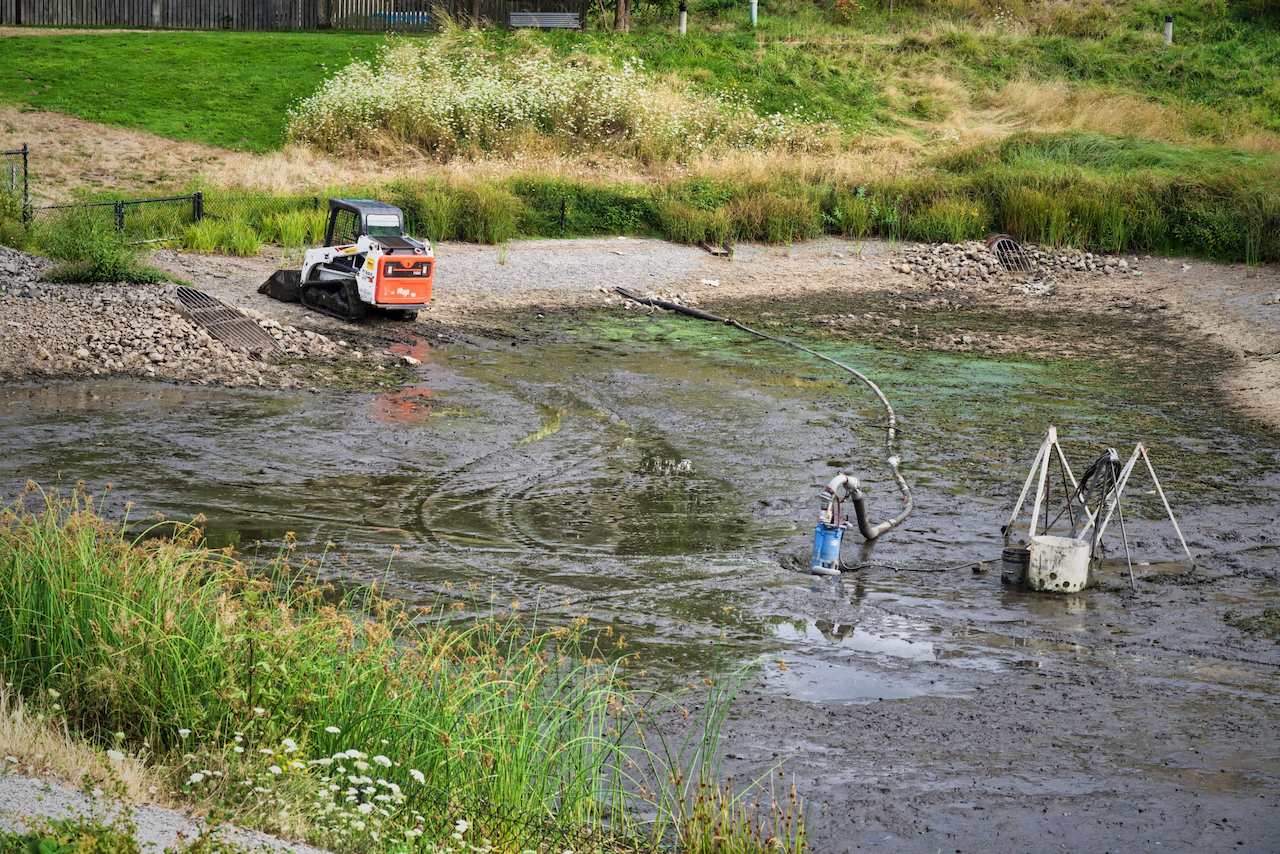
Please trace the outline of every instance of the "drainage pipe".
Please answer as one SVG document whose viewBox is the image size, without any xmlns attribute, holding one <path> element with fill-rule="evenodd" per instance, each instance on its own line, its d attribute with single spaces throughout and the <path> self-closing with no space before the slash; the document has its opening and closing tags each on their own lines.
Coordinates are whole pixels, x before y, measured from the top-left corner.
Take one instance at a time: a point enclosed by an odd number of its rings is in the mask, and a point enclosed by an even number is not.
<svg viewBox="0 0 1280 854">
<path fill-rule="evenodd" d="M 866 540 L 874 540 L 903 522 L 914 508 L 911 490 L 899 470 L 900 458 L 894 451 L 897 424 L 895 411 L 882 390 L 866 375 L 854 368 L 802 345 L 752 329 L 735 320 L 721 317 L 676 303 L 645 297 L 625 287 L 617 286 L 614 291 L 625 298 L 641 304 L 658 307 L 698 319 L 728 325 L 759 338 L 788 346 L 836 366 L 856 377 L 874 393 L 885 409 L 887 416 L 886 449 L 888 455 L 886 461 L 903 499 L 903 507 L 900 513 L 892 518 L 873 525 L 868 520 L 863 495 L 855 485 L 852 498 L 859 529 Z"/>
</svg>

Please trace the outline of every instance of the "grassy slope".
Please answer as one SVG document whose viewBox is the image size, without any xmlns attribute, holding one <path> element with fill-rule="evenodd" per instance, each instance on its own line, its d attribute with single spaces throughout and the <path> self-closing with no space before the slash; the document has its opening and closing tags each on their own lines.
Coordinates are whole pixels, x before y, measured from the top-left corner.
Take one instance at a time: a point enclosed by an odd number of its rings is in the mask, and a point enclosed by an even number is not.
<svg viewBox="0 0 1280 854">
<path fill-rule="evenodd" d="M 1196 109 L 1194 132 L 1217 143 L 1246 129 L 1280 132 L 1280 17 L 1264 17 L 1248 6 L 1223 7 L 1203 0 L 1179 8 L 1174 47 L 1162 42 L 1163 7 L 1147 1 L 1112 8 L 1101 3 L 1028 6 L 1014 13 L 1014 24 L 997 17 L 997 6 L 937 4 L 926 13 L 900 5 L 894 16 L 869 8 L 850 24 L 839 20 L 832 5 L 773 0 L 763 5 L 759 28 L 753 32 L 733 7 L 718 14 L 694 7 L 691 36 L 678 39 L 662 16 L 652 12 L 628 34 L 492 32 L 488 42 L 503 51 L 545 45 L 559 52 L 642 58 L 653 70 L 711 90 L 742 92 L 763 112 L 789 111 L 798 104 L 811 119 L 836 121 L 848 132 L 903 128 L 902 120 L 946 120 L 921 96 L 921 79 L 938 74 L 974 93 L 993 93 L 1009 81 L 1027 79 L 1140 95 L 1168 106 Z M 338 32 L 293 34 L 209 32 L 84 34 L 0 38 L 0 99 L 175 138 L 261 151 L 281 144 L 287 106 L 311 92 L 330 71 L 369 53 L 383 38 Z"/>
<path fill-rule="evenodd" d="M 295 99 L 312 91 L 326 75 L 359 56 L 368 54 L 384 40 L 378 35 L 193 32 L 123 33 L 87 34 L 80 32 L 61 36 L 19 36 L 0 39 L 0 98 L 38 109 L 60 112 L 111 125 L 132 127 L 176 139 L 261 151 L 278 147 L 283 137 L 286 109 Z"/>
<path fill-rule="evenodd" d="M 918 138 L 926 155 L 881 169 L 873 162 L 840 172 L 777 161 L 763 187 L 735 175 L 711 181 L 662 179 L 652 187 L 578 187 L 539 177 L 513 180 L 499 194 L 514 234 L 558 234 L 559 201 L 572 196 L 570 223 L 578 233 L 659 232 L 683 241 L 723 228 L 745 239 L 792 240 L 825 231 L 857 230 L 924 239 L 961 239 L 995 228 L 1029 239 L 1098 247 L 1190 252 L 1225 258 L 1280 258 L 1280 15 L 1244 3 L 1228 6 L 1197 0 L 1178 10 L 1174 46 L 1162 43 L 1163 8 L 1145 0 L 1126 5 L 935 0 L 926 11 L 900 1 L 893 17 L 879 7 L 862 10 L 851 23 L 840 20 L 831 4 L 768 0 L 755 30 L 724 0 L 694 5 L 691 35 L 678 38 L 665 15 L 642 5 L 631 34 L 486 30 L 482 48 L 502 55 L 550 50 L 563 56 L 640 57 L 651 71 L 696 88 L 742 94 L 762 112 L 799 110 L 808 119 L 835 123 L 851 143 L 886 134 Z M 0 98 L 172 137 L 262 151 L 282 144 L 288 107 L 345 62 L 371 55 L 383 36 L 339 34 L 172 33 L 67 35 L 0 38 Z M 428 187 L 391 191 L 414 219 L 434 220 L 445 191 Z M 995 140 L 954 151 L 947 138 L 967 122 L 995 129 Z M 1102 132 L 1019 135 L 999 142 L 1001 134 L 1030 126 Z M 1138 129 L 1120 126 L 1135 111 L 1150 119 Z M 725 208 L 729 219 L 717 226 L 713 208 Z M 852 199 L 860 184 L 870 193 L 865 200 Z"/>
</svg>

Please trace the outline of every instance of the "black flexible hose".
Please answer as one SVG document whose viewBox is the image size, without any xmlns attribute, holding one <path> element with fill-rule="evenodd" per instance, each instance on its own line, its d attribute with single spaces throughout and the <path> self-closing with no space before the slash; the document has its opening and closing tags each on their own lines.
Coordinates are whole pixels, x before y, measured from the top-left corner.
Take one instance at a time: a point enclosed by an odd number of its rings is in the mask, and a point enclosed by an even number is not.
<svg viewBox="0 0 1280 854">
<path fill-rule="evenodd" d="M 914 506 L 911 490 L 899 470 L 900 459 L 893 451 L 897 424 L 896 415 L 888 399 L 877 385 L 864 374 L 852 367 L 802 345 L 752 329 L 735 320 L 721 317 L 676 303 L 650 298 L 622 286 L 615 286 L 614 291 L 628 300 L 665 309 L 698 319 L 728 325 L 759 338 L 791 347 L 841 368 L 857 378 L 873 391 L 886 410 L 888 417 L 886 445 L 889 454 L 887 463 L 903 498 L 903 509 L 897 516 L 874 525 L 868 524 L 861 496 L 856 494 L 853 498 L 860 531 L 867 540 L 872 540 L 900 524 L 912 511 Z"/>
</svg>

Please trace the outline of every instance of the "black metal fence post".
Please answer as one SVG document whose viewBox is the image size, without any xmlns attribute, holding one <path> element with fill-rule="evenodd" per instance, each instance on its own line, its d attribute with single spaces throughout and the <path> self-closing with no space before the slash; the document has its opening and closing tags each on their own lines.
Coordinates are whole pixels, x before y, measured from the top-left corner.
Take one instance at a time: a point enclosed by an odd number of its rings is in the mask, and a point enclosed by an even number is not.
<svg viewBox="0 0 1280 854">
<path fill-rule="evenodd" d="M 29 221 L 29 209 L 30 205 L 29 194 L 28 167 L 28 159 L 29 151 L 27 143 L 24 142 L 22 147 L 23 183 L 22 208 L 24 221 Z"/>
<path fill-rule="evenodd" d="M 114 208 L 116 223 L 119 231 L 123 236 L 125 229 L 124 218 L 125 214 L 125 210 L 123 202 L 114 202 Z"/>
<path fill-rule="evenodd" d="M 203 195 L 202 191 L 196 191 L 192 196 L 192 214 L 193 222 L 197 223 L 201 222 L 204 216 Z"/>
<path fill-rule="evenodd" d="M 559 229 L 561 234 L 565 233 L 566 225 L 567 203 L 566 196 L 562 195 L 560 210 L 560 227 Z"/>
</svg>

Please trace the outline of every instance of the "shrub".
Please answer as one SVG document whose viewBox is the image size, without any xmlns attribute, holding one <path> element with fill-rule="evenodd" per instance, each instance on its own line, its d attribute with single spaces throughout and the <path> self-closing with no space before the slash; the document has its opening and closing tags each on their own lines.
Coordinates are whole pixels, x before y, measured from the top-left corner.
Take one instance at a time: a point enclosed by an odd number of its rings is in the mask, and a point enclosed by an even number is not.
<svg viewBox="0 0 1280 854">
<path fill-rule="evenodd" d="M 634 56 L 615 66 L 607 61 L 582 57 L 565 60 L 547 52 L 511 57 L 485 50 L 483 39 L 460 31 L 423 44 L 399 40 L 384 48 L 374 63 L 354 62 L 339 72 L 289 114 L 289 137 L 332 152 L 387 152 L 408 146 L 441 159 L 472 151 L 514 153 L 538 137 L 566 151 L 579 152 L 585 147 L 607 150 L 650 161 L 682 160 L 715 147 L 750 149 L 775 147 L 806 148 L 821 144 L 819 127 L 804 124 L 795 113 L 760 116 L 743 99 L 687 93 L 652 77 Z"/>
<path fill-rule="evenodd" d="M 41 243 L 52 258 L 60 262 L 44 275 L 51 281 L 70 283 L 117 282 L 148 284 L 166 281 L 170 278 L 167 273 L 139 262 L 137 249 L 127 245 L 112 219 L 91 208 L 73 208 L 52 221 L 41 225 Z"/>
<path fill-rule="evenodd" d="M 20 219 L 8 219 L 0 218 L 0 245 L 23 250 L 30 248 L 32 237 L 30 228 Z"/>
</svg>

